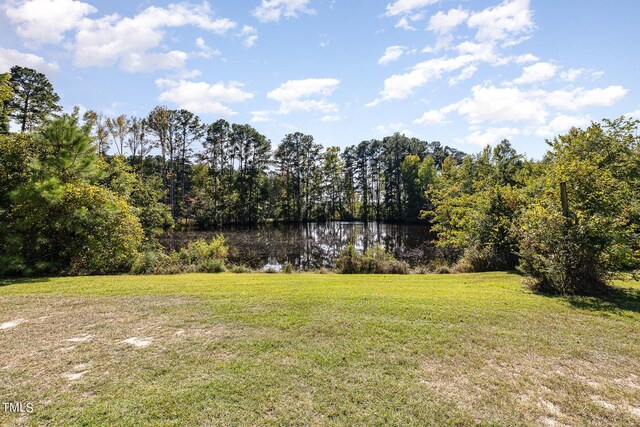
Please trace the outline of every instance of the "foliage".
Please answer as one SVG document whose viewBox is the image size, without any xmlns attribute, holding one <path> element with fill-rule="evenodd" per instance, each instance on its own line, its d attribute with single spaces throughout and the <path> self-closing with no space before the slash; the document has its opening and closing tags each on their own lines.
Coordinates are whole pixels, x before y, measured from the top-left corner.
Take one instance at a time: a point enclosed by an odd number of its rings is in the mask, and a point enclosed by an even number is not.
<svg viewBox="0 0 640 427">
<path fill-rule="evenodd" d="M 55 120 L 32 138 L 12 135 L 2 140 L 11 148 L 2 157 L 7 160 L 8 187 L 2 192 L 9 195 L 5 207 L 7 222 L 3 224 L 1 236 L 3 251 L 0 260 L 0 274 L 37 274 L 41 273 L 100 274 L 126 271 L 143 239 L 141 226 L 126 201 L 107 189 L 94 185 L 100 175 L 97 156 L 88 136 L 78 125 L 77 117 L 65 115 Z"/>
<path fill-rule="evenodd" d="M 41 151 L 42 155 L 34 158 L 31 166 L 33 179 L 44 181 L 50 181 L 51 186 L 61 183 L 81 182 L 86 183 L 94 182 L 100 178 L 99 160 L 96 154 L 96 149 L 85 129 L 81 128 L 77 116 L 69 115 L 65 115 L 55 119 L 35 134 L 36 144 L 47 148 Z"/>
<path fill-rule="evenodd" d="M 229 272 L 238 274 L 249 273 L 253 272 L 254 271 L 250 268 L 244 265 L 240 264 L 233 264 L 228 270 Z"/>
<path fill-rule="evenodd" d="M 432 221 L 433 229 L 438 235 L 438 244 L 451 262 L 458 262 L 456 269 L 460 271 L 486 271 L 510 269 L 515 268 L 518 262 L 518 237 L 512 232 L 523 202 L 520 190 L 524 187 L 524 163 L 521 156 L 517 154 L 506 139 L 492 149 L 488 147 L 479 154 L 466 157 L 458 168 L 452 160 L 445 161 L 440 175 L 433 180 L 434 184 L 430 186 L 427 195 L 433 208 L 425 213 Z"/>
<path fill-rule="evenodd" d="M 292 274 L 294 271 L 294 267 L 289 263 L 285 263 L 282 268 L 282 272 L 285 274 Z"/>
<path fill-rule="evenodd" d="M 360 254 L 352 244 L 348 244 L 340 253 L 338 257 L 335 261 L 337 271 L 343 274 L 409 274 L 409 267 L 406 262 L 395 259 L 392 254 L 386 251 L 382 246 L 378 245 L 369 248 Z"/>
<path fill-rule="evenodd" d="M 150 238 L 158 236 L 175 225 L 169 207 L 162 200 L 164 192 L 160 178 L 154 175 L 146 177 L 135 173 L 132 167 L 123 156 L 118 155 L 102 159 L 100 163 L 101 175 L 100 184 L 114 192 L 130 204 L 134 213 L 139 219 L 146 236 Z"/>
<path fill-rule="evenodd" d="M 18 66 L 11 67 L 11 74 L 10 81 L 13 92 L 13 98 L 9 103 L 9 108 L 11 111 L 11 116 L 20 126 L 21 132 L 32 131 L 37 127 L 42 125 L 56 113 L 63 109 L 57 104 L 60 100 L 59 96 L 55 93 L 54 88 L 45 75 L 32 69 Z"/>
<path fill-rule="evenodd" d="M 26 275 L 46 273 L 87 274 L 99 274 L 114 273 L 128 270 L 131 261 L 135 256 L 143 238 L 142 228 L 126 202 L 104 188 L 84 183 L 68 183 L 57 187 L 46 182 L 38 182 L 22 189 L 22 194 L 16 199 L 11 213 L 13 220 L 11 230 L 5 235 L 6 254 L 0 258 L 0 274 L 22 274 Z"/>
<path fill-rule="evenodd" d="M 9 134 L 7 135 L 0 135 L 0 209 L 7 209 L 10 199 L 10 192 L 17 187 L 24 184 L 29 180 L 30 174 L 30 161 L 39 154 L 42 147 L 37 146 L 31 136 L 27 134 Z"/>
<path fill-rule="evenodd" d="M 10 73 L 1 73 L 0 76 L 0 135 L 7 135 L 10 131 L 10 119 L 11 111 L 10 103 L 13 98 L 13 90 L 10 84 Z"/>
<path fill-rule="evenodd" d="M 228 248 L 222 235 L 217 236 L 209 243 L 202 239 L 191 243 L 186 247 L 178 251 L 174 251 L 168 254 L 159 249 L 153 249 L 139 254 L 135 260 L 131 269 L 131 273 L 136 274 L 173 274 L 194 272 L 209 273 L 218 273 L 226 271 L 225 264 L 228 254 Z"/>
<path fill-rule="evenodd" d="M 224 242 L 197 242 L 179 252 L 163 254 L 153 239 L 176 224 L 206 228 L 231 223 L 257 223 L 271 221 L 304 222 L 326 220 L 429 221 L 438 238 L 438 253 L 443 255 L 431 269 L 451 271 L 486 271 L 519 268 L 531 277 L 534 288 L 566 294 L 602 290 L 616 271 L 638 269 L 640 262 L 640 155 L 636 122 L 623 118 L 572 131 L 551 141 L 551 150 L 542 161 L 527 161 L 505 140 L 470 157 L 437 141 L 428 142 L 396 133 L 379 140 L 366 140 L 342 150 L 336 146 L 325 149 L 310 135 L 298 132 L 286 135 L 273 152 L 270 140 L 250 126 L 219 120 L 207 126 L 192 112 L 158 106 L 144 118 L 121 116 L 110 117 L 88 110 L 80 120 L 79 110 L 57 118 L 59 99 L 47 77 L 34 70 L 17 66 L 0 77 L 0 274 L 69 273 L 81 274 L 126 271 L 135 259 L 134 272 L 224 271 Z M 406 272 L 407 266 L 377 246 L 360 254 L 350 245 L 340 255 L 338 263 L 343 272 Z M 561 184 L 568 188 L 569 207 L 563 207 L 559 194 Z M 20 126 L 21 134 L 11 134 L 9 117 Z M 154 250 L 136 255 L 143 242 Z M 118 155 L 108 153 L 112 146 Z"/>
<path fill-rule="evenodd" d="M 612 121 L 605 120 L 603 124 L 592 124 L 587 130 L 573 129 L 567 134 L 557 137 L 550 143 L 553 149 L 546 160 L 545 171 L 535 185 L 539 190 L 520 220 L 521 240 L 521 270 L 531 277 L 531 285 L 538 290 L 561 293 L 589 293 L 602 291 L 611 278 L 611 273 L 627 268 L 638 268 L 640 260 L 637 238 L 640 224 L 640 179 L 639 140 L 635 133 L 638 122 L 622 118 Z M 566 184 L 568 196 L 568 212 L 563 210 L 560 194 L 561 182 Z"/>
</svg>

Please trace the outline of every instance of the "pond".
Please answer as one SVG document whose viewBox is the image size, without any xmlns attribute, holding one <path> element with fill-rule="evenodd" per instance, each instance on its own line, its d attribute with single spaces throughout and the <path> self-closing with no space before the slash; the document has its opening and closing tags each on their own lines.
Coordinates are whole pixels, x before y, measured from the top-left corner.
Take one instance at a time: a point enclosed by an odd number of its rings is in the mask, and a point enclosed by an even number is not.
<svg viewBox="0 0 640 427">
<path fill-rule="evenodd" d="M 325 223 L 290 224 L 266 224 L 254 226 L 229 226 L 210 231 L 175 231 L 164 236 L 160 242 L 169 249 L 178 249 L 196 240 L 203 238 L 208 241 L 218 234 L 224 234 L 230 250 L 229 259 L 230 263 L 243 265 L 256 269 L 273 268 L 278 271 L 284 263 L 289 263 L 299 270 L 313 270 L 323 268 L 332 268 L 334 259 L 349 242 L 361 251 L 378 244 L 394 254 L 399 259 L 405 260 L 412 266 L 423 265 L 434 258 L 433 236 L 426 225 L 416 224 L 394 224 L 351 222 L 327 222 Z"/>
</svg>

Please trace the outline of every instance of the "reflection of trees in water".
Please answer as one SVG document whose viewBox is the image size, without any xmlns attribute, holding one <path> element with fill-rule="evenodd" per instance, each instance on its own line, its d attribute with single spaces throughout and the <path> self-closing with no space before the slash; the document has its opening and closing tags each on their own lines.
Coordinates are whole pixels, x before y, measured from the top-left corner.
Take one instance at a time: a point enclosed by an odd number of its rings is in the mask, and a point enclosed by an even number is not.
<svg viewBox="0 0 640 427">
<path fill-rule="evenodd" d="M 374 222 L 366 223 L 329 222 L 324 223 L 290 224 L 267 224 L 256 226 L 228 226 L 212 232 L 178 231 L 166 236 L 162 242 L 165 247 L 178 249 L 199 238 L 209 239 L 218 234 L 224 234 L 230 249 L 229 259 L 232 263 L 243 264 L 258 269 L 268 264 L 275 265 L 289 263 L 299 269 L 306 270 L 333 266 L 333 261 L 348 243 L 353 244 L 360 252 L 376 245 L 381 245 L 397 257 L 405 260 L 414 265 L 425 263 L 433 257 L 432 237 L 426 226 L 418 225 L 384 224 Z"/>
</svg>

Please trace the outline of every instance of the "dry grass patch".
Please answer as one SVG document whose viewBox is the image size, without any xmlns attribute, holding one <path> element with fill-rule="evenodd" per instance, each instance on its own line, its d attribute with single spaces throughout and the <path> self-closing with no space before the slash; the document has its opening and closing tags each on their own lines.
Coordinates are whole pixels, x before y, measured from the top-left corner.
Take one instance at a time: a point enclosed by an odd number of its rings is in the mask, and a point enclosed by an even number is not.
<svg viewBox="0 0 640 427">
<path fill-rule="evenodd" d="M 624 283 L 626 291 L 606 300 L 550 298 L 533 294 L 522 287 L 518 276 L 505 274 L 438 276 L 375 276 L 226 274 L 208 275 L 137 277 L 67 278 L 0 285 L 0 323 L 23 321 L 0 331 L 0 394 L 3 400 L 34 402 L 34 414 L 0 414 L 0 425 L 163 425 L 312 425 L 559 426 L 638 425 L 640 402 L 640 292 L 634 283 Z"/>
</svg>

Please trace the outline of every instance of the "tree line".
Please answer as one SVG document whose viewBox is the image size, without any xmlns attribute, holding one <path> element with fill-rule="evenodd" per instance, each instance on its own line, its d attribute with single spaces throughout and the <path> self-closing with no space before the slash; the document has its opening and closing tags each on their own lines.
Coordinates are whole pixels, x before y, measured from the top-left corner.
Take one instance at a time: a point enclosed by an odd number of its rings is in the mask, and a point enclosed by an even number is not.
<svg viewBox="0 0 640 427">
<path fill-rule="evenodd" d="M 232 124 L 223 119 L 211 124 L 203 123 L 197 115 L 184 109 L 174 110 L 159 105 L 143 118 L 126 116 L 108 117 L 94 111 L 87 111 L 80 118 L 97 148 L 98 154 L 109 163 L 117 156 L 123 156 L 128 164 L 145 180 L 159 179 L 164 189 L 163 202 L 168 206 L 174 222 L 207 228 L 231 223 L 254 224 L 266 221 L 303 222 L 314 221 L 349 220 L 400 222 L 422 221 L 421 211 L 427 206 L 425 191 L 435 170 L 439 170 L 448 156 L 458 163 L 465 157 L 464 153 L 436 142 L 428 142 L 398 134 L 362 142 L 343 150 L 334 146 L 325 148 L 315 142 L 313 136 L 297 132 L 286 135 L 277 147 L 250 125 Z M 12 118 L 22 133 L 33 130 L 46 121 L 46 117 L 62 110 L 57 104 L 59 98 L 44 75 L 22 67 L 15 67 L 4 79 L 13 89 L 13 97 L 3 108 L 4 130 L 8 133 L 8 119 Z"/>
<path fill-rule="evenodd" d="M 254 224 L 266 221 L 296 222 L 350 220 L 401 222 L 422 220 L 421 212 L 427 203 L 424 193 L 435 170 L 440 169 L 447 156 L 459 164 L 466 154 L 435 142 L 427 142 L 397 134 L 378 140 L 365 141 L 342 150 L 338 147 L 325 148 L 315 142 L 313 136 L 297 132 L 286 135 L 277 146 L 249 124 L 232 124 L 223 119 L 206 125 L 198 116 L 186 110 L 171 110 L 159 105 L 143 119 L 122 116 L 107 118 L 90 110 L 83 116 L 101 155 L 108 163 L 116 156 L 124 156 L 127 163 L 144 177 L 158 177 L 166 190 L 163 199 L 177 223 L 207 228 L 228 224 Z"/>
<path fill-rule="evenodd" d="M 441 144 L 395 134 L 379 140 L 370 140 L 345 148 L 320 146 L 310 134 L 289 133 L 276 147 L 253 127 L 220 120 L 206 125 L 192 112 L 156 107 L 145 118 L 107 117 L 95 112 L 60 114 L 59 99 L 44 74 L 16 66 L 0 80 L 0 274 L 68 273 L 89 274 L 128 271 L 135 259 L 153 260 L 148 251 L 157 247 L 156 236 L 179 223 L 207 228 L 231 223 L 292 222 L 336 220 L 425 221 L 435 233 L 441 267 L 449 271 L 521 270 L 536 289 L 567 293 L 603 291 L 616 272 L 637 270 L 640 265 L 640 139 L 637 132 L 638 122 L 624 117 L 592 124 L 586 129 L 574 129 L 547 142 L 550 149 L 541 161 L 524 158 L 507 140 L 471 156 Z"/>
</svg>

